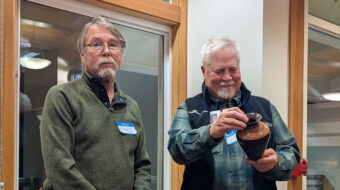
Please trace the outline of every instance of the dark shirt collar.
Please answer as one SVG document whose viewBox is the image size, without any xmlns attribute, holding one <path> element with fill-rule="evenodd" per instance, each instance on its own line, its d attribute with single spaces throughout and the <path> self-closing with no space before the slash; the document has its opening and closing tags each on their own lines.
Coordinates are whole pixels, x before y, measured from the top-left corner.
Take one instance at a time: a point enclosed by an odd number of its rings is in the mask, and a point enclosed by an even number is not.
<svg viewBox="0 0 340 190">
<path fill-rule="evenodd" d="M 108 108 L 111 106 L 110 103 L 110 101 L 107 95 L 107 92 L 105 88 L 101 83 L 100 79 L 98 77 L 92 76 L 88 73 L 85 71 L 83 71 L 82 76 L 82 78 L 85 82 L 90 88 L 94 92 L 104 105 Z M 114 97 L 112 102 L 112 106 L 125 106 L 127 103 L 127 99 L 122 92 L 119 87 L 118 83 L 115 80 L 114 83 L 114 92 L 115 90 Z"/>
<path fill-rule="evenodd" d="M 240 89 L 236 97 L 233 98 L 226 101 L 227 100 L 217 99 L 215 98 L 210 95 L 210 92 L 209 94 L 209 98 L 213 103 L 216 107 L 216 109 L 220 109 L 221 110 L 226 108 L 235 107 L 240 107 L 241 103 L 241 92 Z"/>
</svg>

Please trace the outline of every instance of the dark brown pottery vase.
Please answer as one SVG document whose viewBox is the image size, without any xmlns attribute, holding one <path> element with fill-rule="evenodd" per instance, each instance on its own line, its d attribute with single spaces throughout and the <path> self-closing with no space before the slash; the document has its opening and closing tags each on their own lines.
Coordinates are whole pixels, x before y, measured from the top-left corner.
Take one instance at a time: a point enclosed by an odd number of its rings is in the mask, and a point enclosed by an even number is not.
<svg viewBox="0 0 340 190">
<path fill-rule="evenodd" d="M 255 161 L 261 158 L 268 144 L 270 135 L 270 130 L 268 126 L 264 123 L 260 121 L 262 117 L 260 114 L 256 113 L 248 113 L 247 116 L 249 119 L 247 125 L 247 126 L 244 130 L 238 131 L 237 130 L 237 135 L 236 135 L 239 143 L 247 155 L 250 160 L 254 160 Z"/>
</svg>

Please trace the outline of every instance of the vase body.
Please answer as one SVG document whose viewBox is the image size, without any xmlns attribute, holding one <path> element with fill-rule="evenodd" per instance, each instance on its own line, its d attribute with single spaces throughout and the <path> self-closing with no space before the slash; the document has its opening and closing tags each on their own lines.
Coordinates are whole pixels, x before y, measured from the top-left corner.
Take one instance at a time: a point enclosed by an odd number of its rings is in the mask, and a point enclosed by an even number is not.
<svg viewBox="0 0 340 190">
<path fill-rule="evenodd" d="M 240 131 L 237 131 L 237 135 L 236 135 L 239 143 L 247 155 L 250 160 L 254 160 L 255 161 L 261 158 L 268 144 L 270 136 L 270 130 L 268 126 L 264 123 L 260 121 L 262 116 L 260 114 L 256 113 L 248 113 L 247 116 L 249 120 L 245 129 Z"/>
</svg>

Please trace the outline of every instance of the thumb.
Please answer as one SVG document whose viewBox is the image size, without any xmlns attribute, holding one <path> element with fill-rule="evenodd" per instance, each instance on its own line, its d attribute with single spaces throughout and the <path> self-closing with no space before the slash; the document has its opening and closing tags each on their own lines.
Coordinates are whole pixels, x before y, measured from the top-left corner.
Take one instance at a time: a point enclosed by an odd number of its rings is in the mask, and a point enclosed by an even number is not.
<svg viewBox="0 0 340 190">
<path fill-rule="evenodd" d="M 264 152 L 263 156 L 266 157 L 270 156 L 276 153 L 272 148 L 268 148 L 270 149 L 266 149 Z"/>
</svg>

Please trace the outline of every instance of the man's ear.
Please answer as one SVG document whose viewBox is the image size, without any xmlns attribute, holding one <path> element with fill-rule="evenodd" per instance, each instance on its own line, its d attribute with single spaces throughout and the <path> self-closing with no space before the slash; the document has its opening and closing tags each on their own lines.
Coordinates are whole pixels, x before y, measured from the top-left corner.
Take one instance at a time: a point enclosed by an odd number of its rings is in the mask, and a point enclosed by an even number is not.
<svg viewBox="0 0 340 190">
<path fill-rule="evenodd" d="M 205 67 L 201 65 L 201 69 L 203 77 L 203 81 L 204 80 L 206 79 L 205 74 L 206 74 L 205 71 L 206 73 L 206 68 Z"/>
<path fill-rule="evenodd" d="M 85 56 L 83 51 L 81 51 L 80 54 L 81 62 L 84 63 L 85 63 Z"/>
<path fill-rule="evenodd" d="M 205 69 L 205 67 L 201 65 L 201 70 L 203 75 L 205 72 L 206 67 Z"/>
</svg>

